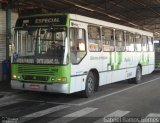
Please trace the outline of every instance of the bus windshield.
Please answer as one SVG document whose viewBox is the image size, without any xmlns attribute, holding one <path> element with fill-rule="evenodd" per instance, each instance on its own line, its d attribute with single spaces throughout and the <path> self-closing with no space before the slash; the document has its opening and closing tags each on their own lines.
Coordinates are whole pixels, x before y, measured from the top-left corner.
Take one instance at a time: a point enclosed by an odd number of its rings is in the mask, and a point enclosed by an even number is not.
<svg viewBox="0 0 160 123">
<path fill-rule="evenodd" d="M 50 27 L 48 28 L 32 28 L 16 29 L 15 32 L 15 39 L 14 43 L 15 49 L 13 55 L 13 63 L 25 63 L 44 64 L 67 64 L 67 54 L 68 50 L 67 46 L 67 28 L 65 27 Z"/>
</svg>

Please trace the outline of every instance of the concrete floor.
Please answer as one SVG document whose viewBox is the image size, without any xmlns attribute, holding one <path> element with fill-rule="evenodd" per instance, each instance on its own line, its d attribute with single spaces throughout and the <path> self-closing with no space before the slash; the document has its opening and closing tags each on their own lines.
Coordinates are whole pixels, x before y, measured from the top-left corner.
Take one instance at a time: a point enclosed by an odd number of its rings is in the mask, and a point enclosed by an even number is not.
<svg viewBox="0 0 160 123">
<path fill-rule="evenodd" d="M 160 72 L 155 72 L 150 75 L 144 76 L 141 84 L 136 85 L 127 83 L 127 81 L 123 81 L 101 87 L 100 87 L 99 91 L 95 93 L 92 97 L 88 99 L 80 97 L 79 94 L 68 95 L 48 93 L 32 92 L 17 91 L 9 89 L 2 90 L 7 93 L 7 92 L 11 94 L 6 96 L 4 92 L 4 97 L 0 98 L 0 115 L 3 121 L 7 120 L 12 121 L 16 121 L 32 123 L 38 122 L 39 123 L 64 123 L 68 122 L 73 123 L 101 123 L 105 122 L 107 123 L 113 121 L 120 122 L 124 122 L 128 123 L 130 121 L 137 123 L 147 121 L 154 123 L 159 122 L 160 114 L 160 107 L 159 109 L 160 101 Z"/>
</svg>

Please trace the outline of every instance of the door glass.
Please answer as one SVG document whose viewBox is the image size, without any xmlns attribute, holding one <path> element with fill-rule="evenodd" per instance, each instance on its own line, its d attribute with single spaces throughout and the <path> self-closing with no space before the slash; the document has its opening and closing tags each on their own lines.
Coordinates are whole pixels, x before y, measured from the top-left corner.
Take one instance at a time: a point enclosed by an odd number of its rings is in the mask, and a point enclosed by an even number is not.
<svg viewBox="0 0 160 123">
<path fill-rule="evenodd" d="M 86 44 L 85 31 L 84 29 L 76 28 L 70 28 L 70 36 L 71 52 L 71 62 L 74 64 L 76 64 L 80 62 L 84 57 L 86 53 Z"/>
</svg>

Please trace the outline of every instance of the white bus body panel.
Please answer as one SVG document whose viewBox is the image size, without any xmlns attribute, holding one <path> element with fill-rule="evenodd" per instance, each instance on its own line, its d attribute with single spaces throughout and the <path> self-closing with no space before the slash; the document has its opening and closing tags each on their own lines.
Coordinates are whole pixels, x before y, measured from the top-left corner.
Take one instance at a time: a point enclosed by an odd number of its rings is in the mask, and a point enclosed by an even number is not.
<svg viewBox="0 0 160 123">
<path fill-rule="evenodd" d="M 136 75 L 136 69 L 139 61 L 142 56 L 142 52 L 125 52 L 121 53 L 115 52 L 90 52 L 88 49 L 88 28 L 87 28 L 89 24 L 96 25 L 97 25 L 101 27 L 109 27 L 113 28 L 122 29 L 133 33 L 137 33 L 153 37 L 153 34 L 149 32 L 144 31 L 128 27 L 112 23 L 99 20 L 91 18 L 73 14 L 70 14 L 70 20 L 70 27 L 81 28 L 85 29 L 86 33 L 86 41 L 87 53 L 86 55 L 80 63 L 76 65 L 71 64 L 71 74 L 70 93 L 85 90 L 85 84 L 87 77 L 88 72 L 92 69 L 96 69 L 99 73 L 99 86 L 123 80 L 135 77 Z M 143 66 L 142 67 L 142 75 L 148 74 L 152 72 L 154 69 L 154 52 L 150 52 L 148 56 L 143 55 L 145 56 L 143 57 L 151 57 L 150 62 L 149 60 L 149 65 Z M 112 70 L 111 68 L 110 57 L 112 57 L 112 64 L 118 64 L 117 61 L 118 55 L 122 55 L 122 60 L 120 65 L 118 69 L 116 70 Z M 71 23 L 75 23 L 73 24 L 71 24 Z"/>
</svg>

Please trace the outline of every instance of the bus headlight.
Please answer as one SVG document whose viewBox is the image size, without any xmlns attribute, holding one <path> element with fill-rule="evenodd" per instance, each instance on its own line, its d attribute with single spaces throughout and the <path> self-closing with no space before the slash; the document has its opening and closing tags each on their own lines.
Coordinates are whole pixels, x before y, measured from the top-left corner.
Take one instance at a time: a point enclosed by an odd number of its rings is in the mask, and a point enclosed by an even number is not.
<svg viewBox="0 0 160 123">
<path fill-rule="evenodd" d="M 51 80 L 53 82 L 67 82 L 67 77 L 62 77 L 56 78 L 52 77 Z"/>
<path fill-rule="evenodd" d="M 61 78 L 57 78 L 57 82 L 67 82 L 67 78 L 65 77 L 59 77 Z"/>
<path fill-rule="evenodd" d="M 15 75 L 12 76 L 13 79 L 17 79 L 17 76 Z"/>
<path fill-rule="evenodd" d="M 51 78 L 51 81 L 55 81 L 56 79 L 55 78 Z"/>
</svg>

